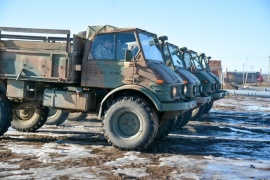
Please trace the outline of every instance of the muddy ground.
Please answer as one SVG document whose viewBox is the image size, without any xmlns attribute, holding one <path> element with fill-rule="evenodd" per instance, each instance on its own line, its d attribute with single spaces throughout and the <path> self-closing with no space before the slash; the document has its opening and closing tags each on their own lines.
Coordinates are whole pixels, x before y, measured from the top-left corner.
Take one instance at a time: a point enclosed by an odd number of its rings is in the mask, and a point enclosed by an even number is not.
<svg viewBox="0 0 270 180">
<path fill-rule="evenodd" d="M 128 152 L 119 150 L 108 145 L 107 141 L 103 138 L 101 126 L 100 122 L 90 116 L 85 120 L 78 122 L 66 121 L 62 126 L 44 126 L 35 133 L 23 133 L 15 131 L 11 128 L 0 140 L 0 179 L 59 179 L 63 180 L 70 179 L 270 179 L 270 98 L 245 97 L 239 96 L 229 96 L 221 100 L 215 102 L 213 108 L 209 114 L 203 116 L 200 120 L 192 121 L 182 128 L 174 131 L 166 138 L 160 142 L 156 142 L 152 148 L 145 151 L 138 152 L 132 151 Z"/>
</svg>

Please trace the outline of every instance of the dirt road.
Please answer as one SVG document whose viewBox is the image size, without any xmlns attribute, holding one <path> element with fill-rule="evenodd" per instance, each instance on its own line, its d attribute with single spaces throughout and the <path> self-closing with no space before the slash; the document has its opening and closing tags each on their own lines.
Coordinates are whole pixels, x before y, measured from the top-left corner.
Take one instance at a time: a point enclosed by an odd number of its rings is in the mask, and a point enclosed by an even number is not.
<svg viewBox="0 0 270 180">
<path fill-rule="evenodd" d="M 132 151 L 128 152 L 119 150 L 108 145 L 103 136 L 100 122 L 90 118 L 80 122 L 73 122 L 67 121 L 61 126 L 44 126 L 35 133 L 24 133 L 18 132 L 10 128 L 8 132 L 5 136 L 0 138 L 0 179 L 112 179 L 270 179 L 270 99 L 264 98 L 233 96 L 229 96 L 224 99 L 215 102 L 213 108 L 208 115 L 204 115 L 202 119 L 190 122 L 182 128 L 171 133 L 167 138 L 160 142 L 156 142 L 152 148 L 142 152 L 138 152 Z"/>
</svg>

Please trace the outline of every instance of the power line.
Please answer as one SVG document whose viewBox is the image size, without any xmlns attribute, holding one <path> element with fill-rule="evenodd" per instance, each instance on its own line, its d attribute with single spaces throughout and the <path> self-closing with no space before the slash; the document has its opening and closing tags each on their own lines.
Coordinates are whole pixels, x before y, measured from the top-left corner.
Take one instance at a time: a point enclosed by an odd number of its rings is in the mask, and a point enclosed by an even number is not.
<svg viewBox="0 0 270 180">
<path fill-rule="evenodd" d="M 263 58 L 261 59 L 265 58 L 269 58 L 267 57 L 214 57 L 216 58 L 220 58 L 233 59 L 246 59 L 246 58 L 250 59 L 254 59 Z"/>
</svg>

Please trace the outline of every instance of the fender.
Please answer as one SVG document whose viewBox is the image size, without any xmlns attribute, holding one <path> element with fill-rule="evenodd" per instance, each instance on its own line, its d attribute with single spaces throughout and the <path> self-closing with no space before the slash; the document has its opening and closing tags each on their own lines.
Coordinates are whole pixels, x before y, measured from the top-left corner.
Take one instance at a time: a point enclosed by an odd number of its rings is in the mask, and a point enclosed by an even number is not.
<svg viewBox="0 0 270 180">
<path fill-rule="evenodd" d="M 142 93 L 148 97 L 152 102 L 155 106 L 158 111 L 161 111 L 162 109 L 162 104 L 159 99 L 155 96 L 153 92 L 152 92 L 146 88 L 142 86 L 136 85 L 126 85 L 116 88 L 108 93 L 103 99 L 100 105 L 99 113 L 98 118 L 99 119 L 101 119 L 102 114 L 103 110 L 102 107 L 103 107 L 103 103 L 113 94 L 120 91 L 125 90 L 135 90 L 141 93 Z"/>
</svg>

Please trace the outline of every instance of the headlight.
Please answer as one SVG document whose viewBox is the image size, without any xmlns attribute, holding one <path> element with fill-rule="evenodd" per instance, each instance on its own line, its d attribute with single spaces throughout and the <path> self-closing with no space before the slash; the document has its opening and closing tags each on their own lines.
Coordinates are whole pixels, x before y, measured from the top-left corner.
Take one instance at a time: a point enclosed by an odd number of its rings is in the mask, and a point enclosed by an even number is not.
<svg viewBox="0 0 270 180">
<path fill-rule="evenodd" d="M 174 98 L 178 95 L 178 88 L 175 86 L 174 85 L 171 89 L 171 97 Z"/>
<path fill-rule="evenodd" d="M 203 92 L 203 88 L 200 84 L 199 86 L 199 93 L 202 93 Z"/>
<path fill-rule="evenodd" d="M 197 93 L 197 88 L 198 87 L 194 86 L 193 93 L 195 96 Z"/>
<path fill-rule="evenodd" d="M 188 89 L 186 85 L 185 85 L 183 90 L 183 94 L 186 95 L 188 91 Z"/>
<path fill-rule="evenodd" d="M 221 88 L 221 84 L 219 83 L 217 83 L 217 90 L 220 90 Z"/>
<path fill-rule="evenodd" d="M 211 90 L 214 91 L 215 89 L 215 83 L 211 84 Z"/>
</svg>

